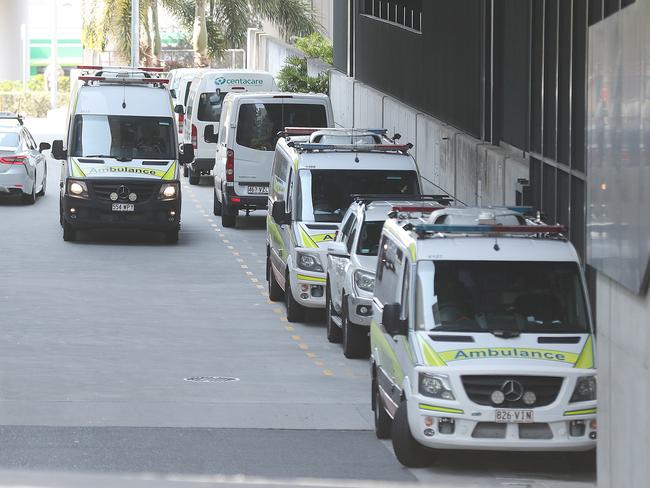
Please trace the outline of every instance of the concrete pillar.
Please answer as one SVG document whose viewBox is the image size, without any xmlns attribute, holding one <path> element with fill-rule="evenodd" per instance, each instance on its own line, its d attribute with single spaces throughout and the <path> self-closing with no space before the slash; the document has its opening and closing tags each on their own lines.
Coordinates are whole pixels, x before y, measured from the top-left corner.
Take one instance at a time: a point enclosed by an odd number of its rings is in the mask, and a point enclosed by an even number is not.
<svg viewBox="0 0 650 488">
<path fill-rule="evenodd" d="M 28 1 L 24 0 L 0 0 L 0 80 L 22 80 L 23 68 L 23 49 L 21 37 L 21 24 L 27 24 L 28 14 Z"/>
</svg>

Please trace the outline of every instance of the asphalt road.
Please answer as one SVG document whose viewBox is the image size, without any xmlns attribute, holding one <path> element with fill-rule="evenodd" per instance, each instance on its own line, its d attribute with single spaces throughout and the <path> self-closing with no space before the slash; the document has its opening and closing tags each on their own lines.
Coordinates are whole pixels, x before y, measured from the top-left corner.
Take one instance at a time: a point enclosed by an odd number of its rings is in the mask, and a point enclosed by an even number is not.
<svg viewBox="0 0 650 488">
<path fill-rule="evenodd" d="M 50 160 L 47 195 L 29 207 L 8 199 L 0 201 L 0 466 L 0 486 L 33 473 L 106 473 L 118 476 L 146 473 L 182 476 L 241 475 L 271 479 L 377 480 L 407 482 L 423 481 L 436 486 L 526 487 L 593 486 L 595 474 L 589 458 L 561 454 L 445 453 L 432 468 L 407 470 L 394 459 L 389 443 L 377 441 L 372 430 L 367 360 L 345 360 L 339 346 L 328 344 L 321 320 L 291 326 L 284 320 L 284 306 L 268 302 L 264 277 L 264 214 L 240 218 L 237 229 L 221 229 L 219 217 L 212 217 L 212 191 L 209 177 L 198 187 L 190 187 L 184 179 L 181 241 L 176 245 L 165 245 L 161 235 L 138 232 L 95 231 L 81 233 L 78 243 L 64 243 L 58 223 L 59 163 Z M 49 140 L 56 129 L 42 121 L 34 122 L 35 137 Z"/>
</svg>

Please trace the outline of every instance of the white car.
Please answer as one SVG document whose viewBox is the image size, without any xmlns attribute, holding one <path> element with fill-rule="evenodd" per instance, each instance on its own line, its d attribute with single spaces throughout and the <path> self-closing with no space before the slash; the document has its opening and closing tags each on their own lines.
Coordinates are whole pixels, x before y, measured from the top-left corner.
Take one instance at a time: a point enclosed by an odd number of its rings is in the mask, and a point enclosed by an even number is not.
<svg viewBox="0 0 650 488">
<path fill-rule="evenodd" d="M 364 195 L 359 195 L 351 205 L 343 219 L 340 231 L 333 242 L 328 245 L 326 297 L 327 337 L 330 342 L 337 343 L 342 342 L 344 355 L 348 358 L 367 357 L 369 349 L 369 331 L 372 313 L 372 298 L 380 237 L 385 220 L 395 213 L 424 216 L 447 205 L 454 199 L 446 195 Z"/>
<path fill-rule="evenodd" d="M 412 468 L 432 463 L 436 450 L 584 451 L 596 448 L 597 420 L 595 340 L 583 269 L 574 247 L 563 235 L 565 229 L 530 219 L 518 209 L 496 208 L 447 208 L 433 212 L 425 223 L 387 219 L 382 233 L 373 296 L 373 317 L 371 325 L 371 385 L 376 434 L 379 438 L 392 437 L 394 452 L 401 463 Z"/>
</svg>

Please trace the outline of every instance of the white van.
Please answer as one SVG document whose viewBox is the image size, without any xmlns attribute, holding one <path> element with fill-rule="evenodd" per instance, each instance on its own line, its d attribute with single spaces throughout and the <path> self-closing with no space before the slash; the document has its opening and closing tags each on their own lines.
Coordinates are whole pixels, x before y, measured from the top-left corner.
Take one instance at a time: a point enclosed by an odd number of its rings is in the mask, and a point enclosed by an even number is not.
<svg viewBox="0 0 650 488">
<path fill-rule="evenodd" d="M 185 143 L 190 143 L 194 146 L 195 158 L 189 168 L 189 182 L 194 185 L 198 184 L 202 174 L 209 174 L 213 169 L 215 162 L 216 141 L 214 136 L 219 133 L 222 106 L 225 96 L 231 92 L 243 93 L 248 92 L 265 92 L 277 90 L 273 76 L 269 72 L 242 70 L 206 70 L 192 82 L 187 102 L 183 132 L 183 139 Z"/>
<path fill-rule="evenodd" d="M 224 100 L 223 123 L 219 134 L 214 175 L 214 215 L 222 215 L 222 226 L 234 228 L 239 210 L 248 211 L 267 208 L 271 170 L 278 133 L 286 127 L 328 128 L 334 125 L 331 103 L 328 96 L 322 94 L 267 93 L 263 94 L 232 94 Z"/>
<path fill-rule="evenodd" d="M 269 284 L 269 296 L 272 301 L 286 300 L 288 322 L 301 321 L 307 308 L 324 309 L 326 300 L 325 293 L 328 244 L 334 240 L 346 212 L 356 195 L 361 193 L 415 195 L 421 194 L 420 177 L 416 163 L 408 151 L 412 148 L 411 144 L 397 144 L 385 137 L 385 131 L 338 129 L 313 130 L 310 136 L 283 137 L 278 141 L 273 164 L 271 189 L 268 203 L 270 211 L 267 221 L 267 277 Z M 300 133 L 301 129 L 287 129 L 287 133 Z"/>
<path fill-rule="evenodd" d="M 173 74 L 173 78 L 170 78 L 170 92 L 175 108 L 179 138 L 182 138 L 185 115 L 184 114 L 188 99 L 192 82 L 204 70 L 200 69 L 194 69 L 186 68 L 182 69 L 174 70 Z M 180 105 L 183 109 L 182 111 L 177 108 Z"/>
</svg>

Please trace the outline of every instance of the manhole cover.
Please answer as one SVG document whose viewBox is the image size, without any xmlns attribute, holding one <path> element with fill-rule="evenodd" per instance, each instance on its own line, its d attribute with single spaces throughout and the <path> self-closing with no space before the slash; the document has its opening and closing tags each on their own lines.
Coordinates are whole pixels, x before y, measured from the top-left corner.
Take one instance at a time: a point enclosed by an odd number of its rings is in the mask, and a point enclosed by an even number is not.
<svg viewBox="0 0 650 488">
<path fill-rule="evenodd" d="M 210 376 L 195 376 L 191 377 L 184 378 L 184 380 L 189 382 L 208 383 L 222 383 L 239 381 L 239 378 L 232 377 Z"/>
</svg>

